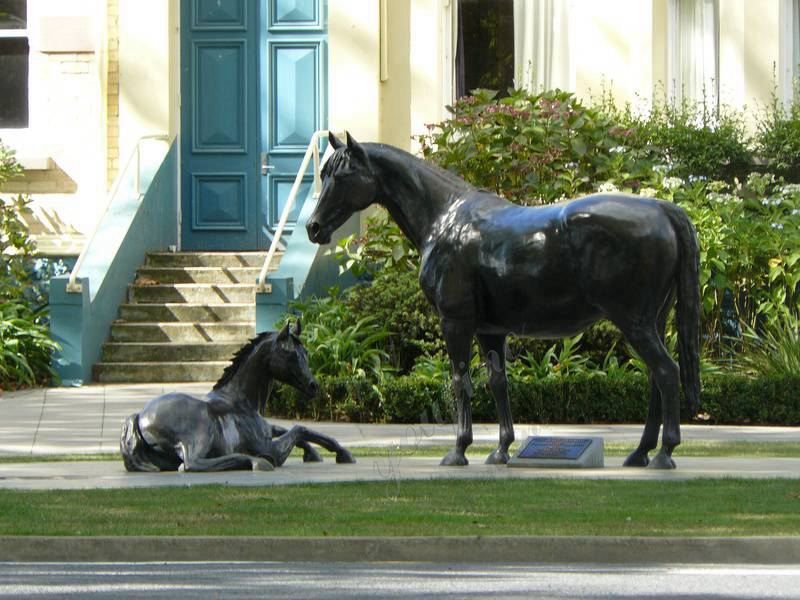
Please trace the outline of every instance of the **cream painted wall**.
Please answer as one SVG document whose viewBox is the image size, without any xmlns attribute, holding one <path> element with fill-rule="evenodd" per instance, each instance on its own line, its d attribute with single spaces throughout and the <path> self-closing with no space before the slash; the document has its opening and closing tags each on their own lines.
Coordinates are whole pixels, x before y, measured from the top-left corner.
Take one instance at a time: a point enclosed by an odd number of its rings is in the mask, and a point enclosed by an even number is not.
<svg viewBox="0 0 800 600">
<path fill-rule="evenodd" d="M 105 0 L 37 0 L 28 4 L 28 32 L 30 44 L 29 81 L 29 126 L 24 129 L 0 129 L 0 139 L 17 151 L 17 156 L 23 164 L 41 163 L 41 159 L 51 159 L 53 166 L 47 171 L 35 170 L 19 184 L 18 190 L 32 194 L 34 214 L 30 227 L 46 241 L 39 246 L 45 252 L 59 252 L 57 234 L 64 233 L 63 247 L 70 251 L 81 236 L 75 232 L 87 232 L 93 227 L 96 213 L 104 195 L 105 159 L 105 98 L 103 85 L 105 52 Z M 68 27 L 59 27 L 58 18 L 69 17 Z"/>
<path fill-rule="evenodd" d="M 120 141 L 120 168 L 122 169 L 140 137 L 155 134 L 167 134 L 170 130 L 170 77 L 171 73 L 170 56 L 170 6 L 162 0 L 121 0 L 119 7 L 119 59 L 120 81 L 119 111 Z"/>
<path fill-rule="evenodd" d="M 379 0 L 328 0 L 328 44 L 329 48 L 328 65 L 328 88 L 329 127 L 337 131 L 348 130 L 359 140 L 372 141 L 379 139 L 380 129 L 380 92 L 379 71 L 380 33 Z"/>
</svg>

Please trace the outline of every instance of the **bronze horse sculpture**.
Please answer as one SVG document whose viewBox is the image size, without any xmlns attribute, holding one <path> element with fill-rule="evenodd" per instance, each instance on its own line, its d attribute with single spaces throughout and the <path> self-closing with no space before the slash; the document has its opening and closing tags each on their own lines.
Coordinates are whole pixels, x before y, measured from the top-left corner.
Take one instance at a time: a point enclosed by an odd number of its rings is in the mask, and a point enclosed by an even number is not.
<svg viewBox="0 0 800 600">
<path fill-rule="evenodd" d="M 310 241 L 328 244 L 334 231 L 355 212 L 377 203 L 384 206 L 421 255 L 420 286 L 438 313 L 451 365 L 458 424 L 455 446 L 442 460 L 442 465 L 467 465 L 465 450 L 472 442 L 471 400 L 473 392 L 468 369 L 473 336 L 477 337 L 489 371 L 489 385 L 497 405 L 500 443 L 485 461 L 490 464 L 505 464 L 514 435 L 505 368 L 505 342 L 508 334 L 549 338 L 571 336 L 603 317 L 614 323 L 648 366 L 651 391 L 646 423 L 639 445 L 625 460 L 625 466 L 676 467 L 671 455 L 680 442 L 680 387 L 693 415 L 699 407 L 699 250 L 695 229 L 683 210 L 670 202 L 624 194 L 595 194 L 548 206 L 522 208 L 494 194 L 474 188 L 458 176 L 389 145 L 356 142 L 348 133 L 346 144 L 331 134 L 328 139 L 334 151 L 323 166 L 321 196 L 306 226 Z M 664 335 L 668 313 L 675 299 L 680 369 L 664 346 Z M 651 462 L 649 452 L 656 448 L 663 421 L 662 446 Z"/>
<path fill-rule="evenodd" d="M 269 423 L 261 416 L 275 380 L 286 383 L 311 396 L 318 394 L 319 386 L 309 370 L 306 351 L 300 340 L 301 327 L 299 321 L 291 330 L 288 323 L 280 332 L 267 332 L 260 334 L 240 349 L 213 388 L 203 399 L 177 392 L 161 395 L 149 401 L 140 412 L 130 415 L 124 422 L 120 442 L 121 452 L 127 471 L 216 471 L 240 469 L 271 470 L 283 464 L 296 445 L 304 449 L 304 462 L 318 462 L 322 458 L 308 443 L 314 443 L 336 454 L 336 463 L 354 463 L 352 455 L 332 438 L 297 425 L 288 430 Z"/>
</svg>

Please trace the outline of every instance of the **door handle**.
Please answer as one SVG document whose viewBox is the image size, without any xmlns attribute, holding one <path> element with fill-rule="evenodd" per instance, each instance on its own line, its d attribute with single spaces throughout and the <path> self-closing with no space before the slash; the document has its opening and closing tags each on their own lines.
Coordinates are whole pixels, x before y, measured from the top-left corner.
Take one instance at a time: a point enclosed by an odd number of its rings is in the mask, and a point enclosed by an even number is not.
<svg viewBox="0 0 800 600">
<path fill-rule="evenodd" d="M 261 152 L 261 172 L 262 176 L 266 176 L 270 170 L 274 170 L 275 166 L 268 164 L 268 154 L 265 152 Z"/>
</svg>

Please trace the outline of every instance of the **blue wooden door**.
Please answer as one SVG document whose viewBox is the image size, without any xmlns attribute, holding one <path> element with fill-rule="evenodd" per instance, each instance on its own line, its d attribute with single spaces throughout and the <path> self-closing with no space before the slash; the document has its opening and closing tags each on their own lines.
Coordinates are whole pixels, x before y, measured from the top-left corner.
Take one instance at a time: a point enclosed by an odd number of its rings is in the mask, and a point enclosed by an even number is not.
<svg viewBox="0 0 800 600">
<path fill-rule="evenodd" d="M 311 134 L 323 126 L 325 115 L 325 0 L 182 0 L 181 85 L 181 242 L 184 249 L 215 250 L 252 250 L 267 247 Z M 307 188 L 297 198 L 305 200 Z"/>
<path fill-rule="evenodd" d="M 265 174 L 262 191 L 260 244 L 268 244 L 281 215 L 307 146 L 313 133 L 325 126 L 326 112 L 326 31 L 325 4 L 323 0 L 267 0 L 266 22 L 264 26 L 268 34 L 262 37 L 262 55 L 265 60 L 263 87 L 265 93 L 262 100 L 269 110 L 264 116 L 266 120 L 262 129 L 262 169 Z M 286 230 L 289 234 L 310 189 L 312 178 L 310 173 L 304 178 Z"/>
</svg>

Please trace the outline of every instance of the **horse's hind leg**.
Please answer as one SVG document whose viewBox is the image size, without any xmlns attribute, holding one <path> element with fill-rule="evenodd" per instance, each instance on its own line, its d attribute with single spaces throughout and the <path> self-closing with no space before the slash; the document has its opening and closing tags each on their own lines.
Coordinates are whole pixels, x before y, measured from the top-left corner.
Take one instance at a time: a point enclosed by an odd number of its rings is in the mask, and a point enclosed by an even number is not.
<svg viewBox="0 0 800 600">
<path fill-rule="evenodd" d="M 311 446 L 308 442 L 300 440 L 295 444 L 304 451 L 303 458 L 303 462 L 323 462 L 322 458 L 316 449 Z M 287 429 L 278 425 L 270 424 L 271 430 L 271 436 L 273 440 L 287 433 Z"/>
<path fill-rule="evenodd" d="M 671 457 L 674 448 L 680 444 L 679 367 L 670 356 L 654 327 L 638 329 L 630 332 L 624 332 L 629 341 L 647 365 L 651 376 L 651 381 L 655 382 L 651 394 L 651 405 L 649 410 L 647 423 L 639 448 L 632 456 L 641 450 L 648 451 L 654 447 L 658 432 L 659 411 L 663 420 L 662 446 L 659 452 L 648 465 L 652 468 L 670 469 L 676 466 Z M 654 404 L 658 402 L 659 395 L 661 400 L 660 410 Z"/>
<path fill-rule="evenodd" d="M 181 470 L 188 472 L 211 472 L 233 470 L 271 471 L 275 468 L 267 459 L 259 457 L 236 453 L 210 458 L 203 457 L 196 449 L 180 443 L 176 449 L 183 462 Z"/>
<path fill-rule="evenodd" d="M 505 347 L 506 336 L 498 335 L 478 335 L 477 338 L 486 358 L 487 367 L 489 376 L 489 385 L 495 400 L 497 410 L 499 426 L 499 447 L 486 458 L 486 464 L 506 464 L 509 459 L 508 449 L 515 439 L 508 392 L 508 382 L 506 374 Z"/>
<path fill-rule="evenodd" d="M 303 444 L 312 443 L 318 445 L 336 454 L 336 463 L 356 463 L 351 453 L 339 444 L 335 439 L 300 425 L 295 425 L 284 434 L 272 440 L 271 454 L 278 466 L 282 465 L 288 457 L 295 446 L 303 447 Z"/>
</svg>

